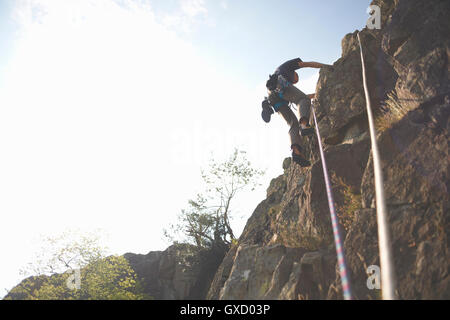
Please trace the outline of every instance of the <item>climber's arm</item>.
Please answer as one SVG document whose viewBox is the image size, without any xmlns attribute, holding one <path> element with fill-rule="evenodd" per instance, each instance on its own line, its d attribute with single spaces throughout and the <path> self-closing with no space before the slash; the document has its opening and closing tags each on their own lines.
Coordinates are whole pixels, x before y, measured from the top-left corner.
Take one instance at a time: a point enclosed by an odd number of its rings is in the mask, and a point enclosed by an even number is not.
<svg viewBox="0 0 450 320">
<path fill-rule="evenodd" d="M 308 67 L 311 68 L 315 68 L 330 67 L 334 67 L 331 65 L 329 65 L 316 62 L 305 62 L 301 61 L 300 63 L 299 61 L 299 67 L 302 68 Z"/>
</svg>

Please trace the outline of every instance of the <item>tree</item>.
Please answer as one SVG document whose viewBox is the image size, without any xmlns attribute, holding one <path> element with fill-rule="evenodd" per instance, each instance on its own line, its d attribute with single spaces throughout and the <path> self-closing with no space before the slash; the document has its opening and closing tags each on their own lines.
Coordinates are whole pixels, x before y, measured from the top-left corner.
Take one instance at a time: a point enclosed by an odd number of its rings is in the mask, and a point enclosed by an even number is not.
<svg viewBox="0 0 450 320">
<path fill-rule="evenodd" d="M 144 294 L 140 283 L 134 271 L 129 265 L 127 260 L 121 256 L 106 256 L 106 248 L 100 245 L 98 233 L 83 234 L 73 231 L 69 231 L 59 235 L 43 239 L 43 246 L 37 253 L 33 261 L 21 270 L 21 274 L 25 276 L 32 275 L 27 278 L 9 292 L 5 299 L 48 300 L 97 300 L 120 299 L 145 299 L 149 297 Z M 70 286 L 74 277 L 78 277 L 78 286 Z"/>
<path fill-rule="evenodd" d="M 249 189 L 253 191 L 258 184 L 258 179 L 264 172 L 253 168 L 246 157 L 246 152 L 235 149 L 232 155 L 225 161 L 221 162 L 211 159 L 207 170 L 202 170 L 202 177 L 205 187 L 205 191 L 196 195 L 195 200 L 189 200 L 187 208 L 181 211 L 176 224 L 171 225 L 168 230 L 164 230 L 165 237 L 172 241 L 178 239 L 180 234 L 184 237 L 187 242 L 194 244 L 199 248 L 209 248 L 216 245 L 220 246 L 229 245 L 235 238 L 230 222 L 232 215 L 232 205 L 237 196 L 242 193 L 245 189 Z"/>
<path fill-rule="evenodd" d="M 45 275 L 51 275 L 57 273 L 62 273 L 68 270 L 80 269 L 93 262 L 105 257 L 107 248 L 100 244 L 100 236 L 101 232 L 89 233 L 82 233 L 77 230 L 69 230 L 53 236 L 42 237 L 40 242 L 42 243 L 40 249 L 36 251 L 32 261 L 19 271 L 24 276 L 34 275 L 38 276 Z"/>
</svg>

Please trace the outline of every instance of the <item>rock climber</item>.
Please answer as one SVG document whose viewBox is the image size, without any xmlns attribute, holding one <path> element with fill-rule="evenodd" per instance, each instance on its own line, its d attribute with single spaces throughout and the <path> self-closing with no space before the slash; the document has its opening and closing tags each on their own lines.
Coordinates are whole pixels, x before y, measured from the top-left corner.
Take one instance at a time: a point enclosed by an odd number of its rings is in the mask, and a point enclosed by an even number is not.
<svg viewBox="0 0 450 320">
<path fill-rule="evenodd" d="M 270 75 L 266 85 L 268 91 L 268 95 L 262 103 L 262 118 L 266 123 L 270 122 L 271 115 L 277 111 L 285 120 L 290 128 L 289 132 L 291 144 L 292 156 L 293 161 L 303 167 L 307 167 L 311 165 L 310 161 L 305 156 L 300 145 L 300 136 L 308 136 L 314 134 L 314 129 L 309 125 L 310 119 L 311 99 L 315 99 L 315 94 L 311 94 L 307 95 L 293 85 L 298 82 L 299 78 L 296 70 L 307 67 L 314 68 L 321 68 L 326 67 L 333 70 L 333 66 L 316 62 L 303 62 L 299 57 L 288 61 L 279 66 L 276 70 L 274 74 Z M 289 105 L 291 103 L 297 105 L 299 113 L 299 121 Z"/>
</svg>

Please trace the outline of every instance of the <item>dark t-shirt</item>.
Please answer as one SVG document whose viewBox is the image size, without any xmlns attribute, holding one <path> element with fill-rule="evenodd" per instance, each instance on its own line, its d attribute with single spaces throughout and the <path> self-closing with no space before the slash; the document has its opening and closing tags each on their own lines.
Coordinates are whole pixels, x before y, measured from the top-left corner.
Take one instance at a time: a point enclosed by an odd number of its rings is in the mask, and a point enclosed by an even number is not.
<svg viewBox="0 0 450 320">
<path fill-rule="evenodd" d="M 295 82 L 295 78 L 296 78 L 295 74 L 295 70 L 299 69 L 300 68 L 298 64 L 303 61 L 299 58 L 297 58 L 288 61 L 284 63 L 277 68 L 275 72 L 277 74 L 283 75 L 288 81 L 292 83 Z"/>
</svg>

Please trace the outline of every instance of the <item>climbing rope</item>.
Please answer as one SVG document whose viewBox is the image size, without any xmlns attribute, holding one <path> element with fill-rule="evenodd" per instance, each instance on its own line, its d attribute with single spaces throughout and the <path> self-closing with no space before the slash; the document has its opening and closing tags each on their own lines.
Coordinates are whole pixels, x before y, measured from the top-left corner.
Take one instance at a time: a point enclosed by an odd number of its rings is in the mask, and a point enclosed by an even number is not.
<svg viewBox="0 0 450 320">
<path fill-rule="evenodd" d="M 333 194 L 331 189 L 331 185 L 326 163 L 318 125 L 314 108 L 314 104 L 311 104 L 311 108 L 315 124 L 320 153 L 325 181 L 327 195 L 330 212 L 335 243 L 340 274 L 342 285 L 343 295 L 345 300 L 350 300 L 352 299 L 350 286 L 345 259 L 344 250 L 342 243 L 339 229 L 338 220 L 335 209 L 334 202 Z"/>
<path fill-rule="evenodd" d="M 381 276 L 382 296 L 384 300 L 395 300 L 395 284 L 394 272 L 390 247 L 390 241 L 389 232 L 387 224 L 385 199 L 383 185 L 383 180 L 380 157 L 376 140 L 376 134 L 367 83 L 363 52 L 362 46 L 359 34 L 359 31 L 357 35 L 360 48 L 363 80 L 369 125 L 373 159 L 375 182 L 376 204 L 378 231 Z"/>
</svg>

